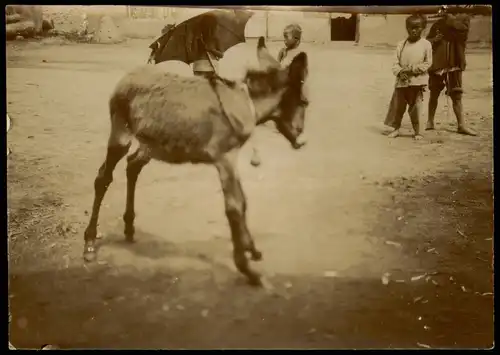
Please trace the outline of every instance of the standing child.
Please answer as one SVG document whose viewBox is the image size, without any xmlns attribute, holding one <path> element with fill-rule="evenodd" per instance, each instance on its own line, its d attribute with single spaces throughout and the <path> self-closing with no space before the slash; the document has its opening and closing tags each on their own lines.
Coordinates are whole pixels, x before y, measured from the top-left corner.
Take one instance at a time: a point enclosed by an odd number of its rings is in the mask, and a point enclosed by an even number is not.
<svg viewBox="0 0 500 355">
<path fill-rule="evenodd" d="M 299 47 L 301 42 L 302 29 L 300 25 L 296 24 L 291 24 L 286 26 L 283 33 L 284 41 L 285 46 L 280 50 L 277 58 L 279 63 L 284 67 L 290 65 L 296 55 L 297 55 L 302 51 Z M 252 149 L 253 153 L 252 154 L 251 163 L 254 167 L 260 165 L 261 161 L 259 154 L 255 146 Z M 304 98 L 304 102 L 308 102 L 305 96 Z M 305 144 L 305 141 L 302 137 L 303 144 Z M 304 84 L 303 90 L 306 91 Z"/>
<path fill-rule="evenodd" d="M 428 81 L 428 76 L 427 72 L 432 64 L 432 46 L 429 41 L 420 37 L 427 24 L 426 18 L 422 15 L 413 14 L 406 19 L 406 28 L 408 33 L 408 37 L 397 45 L 393 68 L 393 72 L 396 77 L 396 83 L 392 98 L 390 103 L 388 112 L 384 123 L 395 129 L 387 136 L 391 138 L 399 137 L 399 131 L 406 108 L 408 105 L 408 112 L 414 131 L 414 137 L 417 141 L 422 138 L 420 131 L 420 115 L 422 110 L 423 94 Z"/>
<path fill-rule="evenodd" d="M 290 64 L 294 57 L 300 53 L 299 47 L 301 42 L 301 38 L 302 32 L 301 26 L 297 24 L 291 24 L 286 26 L 283 33 L 285 46 L 281 49 L 278 55 L 278 60 L 284 67 Z"/>
<path fill-rule="evenodd" d="M 470 26 L 470 16 L 466 14 L 459 14 L 455 15 L 447 13 L 445 5 L 439 14 L 441 17 L 430 29 L 427 39 L 432 43 L 433 49 L 433 64 L 429 70 L 429 87 L 430 93 L 428 109 L 428 119 L 426 130 L 435 130 L 434 120 L 440 94 L 442 90 L 446 88 L 445 94 L 451 98 L 455 115 L 457 120 L 457 132 L 464 135 L 476 136 L 478 133 L 466 125 L 465 118 L 463 113 L 462 98 L 463 91 L 462 86 L 462 78 L 463 72 L 466 68 L 466 57 L 465 52 Z"/>
</svg>

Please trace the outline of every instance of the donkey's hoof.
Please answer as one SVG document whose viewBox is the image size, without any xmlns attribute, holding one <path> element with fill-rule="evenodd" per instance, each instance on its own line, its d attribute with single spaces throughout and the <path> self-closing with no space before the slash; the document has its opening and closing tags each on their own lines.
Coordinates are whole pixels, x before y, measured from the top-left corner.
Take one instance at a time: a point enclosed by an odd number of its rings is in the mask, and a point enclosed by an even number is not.
<svg viewBox="0 0 500 355">
<path fill-rule="evenodd" d="M 89 263 L 95 261 L 97 257 L 97 254 L 95 249 L 96 248 L 88 246 L 90 247 L 85 247 L 83 255 L 84 259 L 84 261 Z"/>
<path fill-rule="evenodd" d="M 134 243 L 135 241 L 134 237 L 135 233 L 135 229 L 134 226 L 126 226 L 124 230 L 125 240 L 126 242 L 130 243 Z"/>
<path fill-rule="evenodd" d="M 256 261 L 261 261 L 263 257 L 262 252 L 261 252 L 257 250 L 252 250 L 251 253 L 251 260 Z"/>
<path fill-rule="evenodd" d="M 90 263 L 96 260 L 97 258 L 97 251 L 95 247 L 94 243 L 88 244 L 86 243 L 83 249 L 83 260 L 84 260 L 89 263 Z"/>
<path fill-rule="evenodd" d="M 128 243 L 135 243 L 135 239 L 133 235 L 125 235 L 125 241 Z"/>
<path fill-rule="evenodd" d="M 300 149 L 308 143 L 304 140 L 305 141 L 299 141 L 299 140 L 295 142 L 292 145 L 292 147 L 296 150 Z"/>
<path fill-rule="evenodd" d="M 263 287 L 264 285 L 264 284 L 260 275 L 254 274 L 250 275 L 247 275 L 248 284 L 254 287 Z"/>
</svg>

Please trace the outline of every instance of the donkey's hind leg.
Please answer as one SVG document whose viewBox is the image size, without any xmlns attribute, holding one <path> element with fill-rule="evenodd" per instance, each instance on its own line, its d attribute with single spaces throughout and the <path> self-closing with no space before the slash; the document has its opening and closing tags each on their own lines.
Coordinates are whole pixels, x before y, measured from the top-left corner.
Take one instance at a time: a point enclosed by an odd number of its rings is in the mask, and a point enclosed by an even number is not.
<svg viewBox="0 0 500 355">
<path fill-rule="evenodd" d="M 262 256 L 261 252 L 256 249 L 246 223 L 246 198 L 242 189 L 239 177 L 237 173 L 236 166 L 237 150 L 228 153 L 215 163 L 218 170 L 224 195 L 226 215 L 230 226 L 233 246 L 233 256 L 235 264 L 238 270 L 246 276 L 253 285 L 261 285 L 261 278 L 259 274 L 250 268 L 249 262 L 245 253 L 249 252 L 253 260 L 260 260 Z"/>
<path fill-rule="evenodd" d="M 84 234 L 85 245 L 84 246 L 84 260 L 90 262 L 96 259 L 95 241 L 96 243 L 97 227 L 100 208 L 104 197 L 109 186 L 113 180 L 113 171 L 118 163 L 127 153 L 131 144 L 130 136 L 126 132 L 118 130 L 112 125 L 111 133 L 108 144 L 106 159 L 99 169 L 97 176 L 94 183 L 95 195 L 90 220 Z"/>
<path fill-rule="evenodd" d="M 133 243 L 135 230 L 134 225 L 135 213 L 134 209 L 135 201 L 135 193 L 137 180 L 140 173 L 144 166 L 148 164 L 151 159 L 146 150 L 139 147 L 136 152 L 129 156 L 127 160 L 127 166 L 126 170 L 127 178 L 127 190 L 126 209 L 123 218 L 125 225 L 124 233 L 127 241 Z"/>
</svg>

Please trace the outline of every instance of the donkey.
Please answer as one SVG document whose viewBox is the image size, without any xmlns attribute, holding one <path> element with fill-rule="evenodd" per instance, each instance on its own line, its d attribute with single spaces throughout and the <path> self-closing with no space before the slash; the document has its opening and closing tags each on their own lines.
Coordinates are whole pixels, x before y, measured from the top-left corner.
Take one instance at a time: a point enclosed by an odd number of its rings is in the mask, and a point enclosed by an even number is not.
<svg viewBox="0 0 500 355">
<path fill-rule="evenodd" d="M 91 217 L 84 234 L 84 258 L 88 263 L 96 259 L 96 239 L 99 210 L 106 192 L 113 179 L 113 172 L 117 164 L 128 152 L 134 138 L 139 144 L 138 149 L 127 158 L 127 195 L 125 212 L 123 216 L 125 239 L 130 242 L 134 242 L 134 204 L 136 185 L 141 169 L 153 159 L 172 164 L 181 164 L 185 163 L 214 165 L 218 171 L 225 202 L 225 209 L 231 232 L 234 264 L 252 285 L 262 285 L 260 275 L 251 268 L 246 253 L 250 254 L 251 260 L 257 261 L 262 259 L 262 253 L 257 249 L 247 226 L 246 215 L 247 204 L 237 168 L 237 158 L 241 148 L 250 136 L 255 126 L 269 119 L 273 119 L 278 130 L 296 150 L 300 148 L 297 140 L 304 128 L 304 110 L 301 100 L 302 85 L 307 71 L 307 55 L 301 52 L 287 68 L 279 68 L 259 60 L 261 68 L 248 70 L 242 82 L 236 82 L 221 78 L 183 77 L 163 72 L 155 66 L 145 66 L 130 72 L 119 81 L 109 101 L 111 128 L 105 161 L 100 167 L 94 183 L 95 193 Z M 271 118 L 270 113 L 280 106 L 281 116 Z M 258 51 L 267 50 L 260 47 Z"/>
</svg>

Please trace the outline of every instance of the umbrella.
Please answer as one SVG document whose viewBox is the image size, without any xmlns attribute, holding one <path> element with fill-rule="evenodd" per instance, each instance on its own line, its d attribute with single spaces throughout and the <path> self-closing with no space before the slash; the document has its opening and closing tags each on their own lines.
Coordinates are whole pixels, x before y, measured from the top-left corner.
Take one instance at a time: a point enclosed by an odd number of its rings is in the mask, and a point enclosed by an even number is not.
<svg viewBox="0 0 500 355">
<path fill-rule="evenodd" d="M 156 40 L 150 47 L 158 43 L 160 48 L 153 54 L 156 64 L 166 61 L 176 60 L 190 64 L 199 59 L 205 54 L 205 49 L 198 45 L 199 40 L 202 36 L 202 32 L 210 31 L 212 38 L 216 39 L 216 49 L 223 53 L 237 44 L 245 42 L 245 28 L 248 21 L 253 13 L 247 10 L 221 10 L 219 9 L 206 12 L 191 18 L 175 26 L 169 31 Z"/>
<path fill-rule="evenodd" d="M 175 24 L 169 24 L 164 27 L 162 31 L 162 35 L 156 39 L 155 40 L 149 47 L 151 49 L 151 53 L 150 56 L 148 60 L 148 64 L 152 62 L 156 54 L 162 47 L 162 45 L 166 44 L 167 41 L 171 31 L 175 26 Z"/>
</svg>

